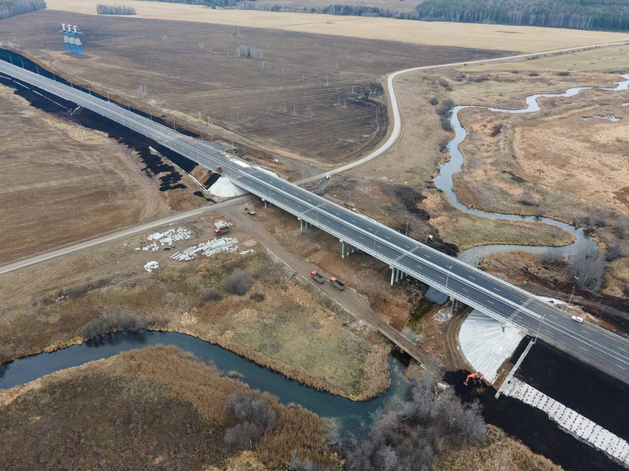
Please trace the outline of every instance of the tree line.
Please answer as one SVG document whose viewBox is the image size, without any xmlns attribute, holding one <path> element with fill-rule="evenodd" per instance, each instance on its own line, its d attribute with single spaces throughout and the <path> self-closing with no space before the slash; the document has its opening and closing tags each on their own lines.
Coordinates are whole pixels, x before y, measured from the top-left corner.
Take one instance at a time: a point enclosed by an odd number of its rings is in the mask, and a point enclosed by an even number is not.
<svg viewBox="0 0 629 471">
<path fill-rule="evenodd" d="M 212 8 L 218 7 L 225 8 L 234 7 L 240 2 L 237 0 L 150 0 L 153 1 L 160 1 L 168 3 L 177 3 L 197 5 L 201 5 L 206 6 Z M 256 1 L 254 0 L 248 0 L 251 1 Z"/>
<path fill-rule="evenodd" d="M 595 30 L 607 30 L 624 31 L 629 30 L 629 0 L 425 0 L 416 6 L 415 10 L 408 12 L 398 12 L 393 10 L 359 5 L 331 5 L 317 12 L 337 15 L 360 16 L 371 16 L 430 21 L 442 21 L 534 26 Z"/>
<path fill-rule="evenodd" d="M 26 13 L 46 8 L 45 0 L 0 0 L 0 19 L 4 19 L 24 13 Z"/>
<path fill-rule="evenodd" d="M 105 15 L 135 15 L 136 11 L 134 7 L 125 6 L 119 5 L 108 5 L 98 4 L 97 7 L 97 13 Z"/>
</svg>

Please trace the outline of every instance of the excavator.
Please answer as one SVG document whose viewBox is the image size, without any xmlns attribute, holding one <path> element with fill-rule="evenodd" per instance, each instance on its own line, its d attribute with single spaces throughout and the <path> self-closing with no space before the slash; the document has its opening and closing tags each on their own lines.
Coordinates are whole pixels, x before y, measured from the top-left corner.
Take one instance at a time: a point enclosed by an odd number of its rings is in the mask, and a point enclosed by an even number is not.
<svg viewBox="0 0 629 471">
<path fill-rule="evenodd" d="M 477 373 L 472 373 L 468 375 L 464 383 L 465 386 L 467 386 L 471 378 L 473 381 L 473 383 L 477 385 L 481 383 L 484 378 L 484 375 L 480 372 L 475 372 Z"/>
</svg>

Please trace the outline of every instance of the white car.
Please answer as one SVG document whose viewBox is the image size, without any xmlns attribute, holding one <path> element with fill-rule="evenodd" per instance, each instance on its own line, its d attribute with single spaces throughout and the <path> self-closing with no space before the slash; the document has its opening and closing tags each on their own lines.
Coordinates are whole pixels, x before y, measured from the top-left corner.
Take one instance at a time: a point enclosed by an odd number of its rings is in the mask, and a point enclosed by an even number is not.
<svg viewBox="0 0 629 471">
<path fill-rule="evenodd" d="M 581 317 L 575 316 L 571 316 L 571 318 L 572 320 L 578 323 L 583 323 L 584 321 L 585 320 Z"/>
</svg>

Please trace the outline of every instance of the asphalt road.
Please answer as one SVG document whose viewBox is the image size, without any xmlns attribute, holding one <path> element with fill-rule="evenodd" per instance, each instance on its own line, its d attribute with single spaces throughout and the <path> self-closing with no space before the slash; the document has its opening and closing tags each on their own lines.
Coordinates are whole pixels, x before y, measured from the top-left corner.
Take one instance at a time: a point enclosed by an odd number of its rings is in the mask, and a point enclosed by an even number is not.
<svg viewBox="0 0 629 471">
<path fill-rule="evenodd" d="M 104 100 L 4 62 L 0 62 L 0 72 L 31 85 L 91 110 L 140 133 L 203 166 L 211 168 L 221 165 L 225 173 L 239 186 L 367 253 L 421 281 L 497 319 L 508 319 L 534 334 L 539 330 L 539 337 L 552 345 L 629 384 L 629 341 L 623 338 L 589 323 L 579 324 L 571 320 L 563 311 L 542 301 L 533 295 L 403 235 L 369 218 L 344 208 L 241 160 L 223 155 L 219 146 L 185 136 L 171 129 Z"/>
</svg>

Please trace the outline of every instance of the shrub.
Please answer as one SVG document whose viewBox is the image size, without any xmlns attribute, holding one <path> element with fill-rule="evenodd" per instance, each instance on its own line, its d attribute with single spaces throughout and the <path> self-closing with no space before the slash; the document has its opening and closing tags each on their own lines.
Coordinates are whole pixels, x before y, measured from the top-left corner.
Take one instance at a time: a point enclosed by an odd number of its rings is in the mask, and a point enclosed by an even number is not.
<svg viewBox="0 0 629 471">
<path fill-rule="evenodd" d="M 276 419 L 276 413 L 273 407 L 259 392 L 248 390 L 237 390 L 231 394 L 225 399 L 224 408 L 230 417 L 240 423 L 248 422 L 257 425 L 263 431 L 270 430 L 275 425 Z"/>
<path fill-rule="evenodd" d="M 450 112 L 454 106 L 454 102 L 450 99 L 448 99 L 443 101 L 437 109 L 437 113 L 440 117 L 441 125 L 444 130 L 448 131 L 452 130 L 450 122 Z"/>
<path fill-rule="evenodd" d="M 538 77 L 539 75 L 539 73 L 534 72 L 530 72 L 528 75 L 531 77 Z"/>
<path fill-rule="evenodd" d="M 438 104 L 439 103 L 439 99 L 438 98 L 433 96 L 430 100 L 430 104 L 434 106 Z"/>
<path fill-rule="evenodd" d="M 250 295 L 250 299 L 257 302 L 261 302 L 265 300 L 265 298 L 264 294 L 260 293 L 253 293 Z"/>
<path fill-rule="evenodd" d="M 489 80 L 489 77 L 486 75 L 482 75 L 472 79 L 473 82 L 477 83 L 481 83 Z"/>
<path fill-rule="evenodd" d="M 240 295 L 241 296 L 246 294 L 249 289 L 251 285 L 252 280 L 250 274 L 247 273 L 240 269 L 235 269 L 230 276 L 226 279 L 225 284 L 225 289 L 228 293 Z"/>
<path fill-rule="evenodd" d="M 541 260 L 544 265 L 553 266 L 559 265 L 564 261 L 563 256 L 558 255 L 554 250 L 550 249 L 541 255 Z"/>
<path fill-rule="evenodd" d="M 154 316 L 142 316 L 135 312 L 126 310 L 121 310 L 104 313 L 85 324 L 82 329 L 82 337 L 87 340 L 97 337 L 102 334 L 114 331 L 129 331 L 136 332 L 139 330 L 147 328 L 150 325 L 164 326 L 166 322 L 161 319 Z"/>
<path fill-rule="evenodd" d="M 570 73 L 566 71 L 563 71 L 556 74 L 559 76 L 569 76 L 570 74 Z"/>
<path fill-rule="evenodd" d="M 213 287 L 204 287 L 199 290 L 199 297 L 203 302 L 218 301 L 222 300 L 223 296 L 219 290 Z"/>
<path fill-rule="evenodd" d="M 439 85 L 441 86 L 448 91 L 452 91 L 452 88 L 450 84 L 447 80 L 442 78 L 442 79 L 439 80 Z"/>
<path fill-rule="evenodd" d="M 262 434 L 262 430 L 257 425 L 247 422 L 236 425 L 227 429 L 224 436 L 225 444 L 231 449 L 250 449 L 260 436 Z"/>
</svg>

